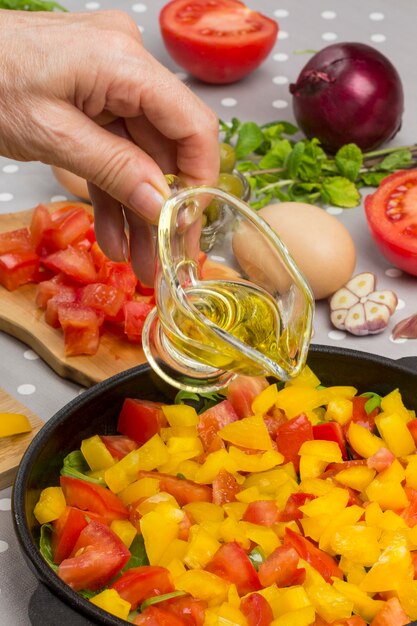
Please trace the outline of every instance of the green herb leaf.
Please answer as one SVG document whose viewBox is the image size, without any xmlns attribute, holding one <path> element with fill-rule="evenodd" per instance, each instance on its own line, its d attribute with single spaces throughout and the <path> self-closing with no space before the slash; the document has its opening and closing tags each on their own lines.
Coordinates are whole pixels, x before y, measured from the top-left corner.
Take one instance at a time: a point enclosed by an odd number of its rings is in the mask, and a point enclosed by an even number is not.
<svg viewBox="0 0 417 626">
<path fill-rule="evenodd" d="M 225 143 L 229 143 L 237 133 L 241 125 L 240 119 L 236 118 L 232 118 L 230 124 L 227 123 L 220 119 L 220 131 L 225 133 L 223 140 Z"/>
<path fill-rule="evenodd" d="M 264 562 L 266 557 L 262 549 L 258 546 L 256 546 L 248 555 L 249 559 L 252 563 L 256 570 L 258 571 L 260 565 Z"/>
<path fill-rule="evenodd" d="M 184 391 L 180 390 L 176 395 L 175 400 L 175 404 L 189 404 L 196 409 L 197 413 L 201 413 L 213 406 L 217 404 L 224 399 L 224 394 L 221 392 L 217 392 L 202 394 L 197 394 Z"/>
<path fill-rule="evenodd" d="M 241 159 L 254 152 L 264 141 L 264 136 L 260 127 L 255 122 L 249 122 L 242 124 L 239 130 L 235 151 L 237 159 Z"/>
<path fill-rule="evenodd" d="M 283 166 L 290 153 L 292 149 L 291 143 L 286 139 L 282 139 L 276 143 L 273 147 L 260 161 L 258 165 L 259 169 L 266 169 L 279 168 Z"/>
<path fill-rule="evenodd" d="M 382 400 L 381 396 L 375 393 L 371 392 L 368 392 L 361 394 L 361 396 L 370 398 L 367 401 L 364 406 L 365 410 L 368 415 L 376 408 L 379 408 L 381 405 L 381 400 Z"/>
<path fill-rule="evenodd" d="M 52 2 L 40 0 L 0 0 L 0 9 L 18 10 L 31 11 L 50 11 L 59 10 L 57 11 L 67 12 L 66 8 L 56 2 Z"/>
<path fill-rule="evenodd" d="M 351 181 L 356 181 L 363 163 L 363 157 L 362 152 L 356 144 L 350 143 L 339 149 L 335 156 L 335 163 L 340 174 L 344 177 Z"/>
<path fill-rule="evenodd" d="M 51 537 L 53 530 L 51 524 L 43 524 L 40 528 L 39 548 L 42 555 L 45 560 L 48 564 L 54 571 L 58 571 L 58 566 L 53 562 L 51 541 Z"/>
<path fill-rule="evenodd" d="M 75 450 L 67 455 L 64 459 L 61 471 L 61 475 L 79 479 L 104 486 L 106 482 L 102 479 L 94 478 L 86 474 L 90 471 L 90 469 L 81 451 L 82 450 Z"/>
<path fill-rule="evenodd" d="M 325 177 L 322 183 L 322 195 L 325 203 L 345 208 L 352 208 L 358 205 L 360 201 L 360 195 L 354 183 L 346 178 L 339 176 L 332 177 Z"/>
<path fill-rule="evenodd" d="M 387 155 L 378 165 L 378 169 L 387 172 L 391 172 L 409 166 L 412 161 L 412 152 L 408 149 L 400 149 L 397 151 Z"/>
<path fill-rule="evenodd" d="M 286 166 L 288 171 L 288 175 L 293 179 L 297 178 L 300 165 L 302 161 L 306 146 L 305 142 L 301 141 L 295 144 L 292 150 L 288 155 L 286 162 Z"/>
<path fill-rule="evenodd" d="M 175 591 L 168 593 L 155 596 L 148 598 L 142 603 L 140 607 L 140 611 L 142 612 L 148 607 L 152 605 L 160 603 L 173 598 L 186 596 L 187 594 L 186 592 L 178 590 L 179 591 Z"/>
<path fill-rule="evenodd" d="M 361 174 L 360 179 L 358 184 L 362 186 L 378 187 L 379 183 L 387 176 L 386 172 L 374 172 L 366 172 Z"/>
<path fill-rule="evenodd" d="M 137 535 L 134 539 L 129 549 L 131 556 L 129 560 L 122 570 L 122 573 L 132 568 L 139 567 L 146 565 L 149 565 L 149 561 L 146 552 L 144 541 L 142 535 Z"/>
</svg>

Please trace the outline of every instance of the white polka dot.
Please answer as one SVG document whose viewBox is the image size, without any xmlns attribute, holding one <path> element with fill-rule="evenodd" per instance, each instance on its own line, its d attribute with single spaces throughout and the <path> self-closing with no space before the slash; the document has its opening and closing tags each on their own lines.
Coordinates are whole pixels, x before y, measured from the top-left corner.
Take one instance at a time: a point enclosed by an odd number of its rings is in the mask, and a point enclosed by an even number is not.
<svg viewBox="0 0 417 626">
<path fill-rule="evenodd" d="M 289 35 L 288 32 L 281 30 L 280 30 L 278 34 L 278 39 L 281 40 L 288 39 Z"/>
<path fill-rule="evenodd" d="M 284 53 L 277 53 L 273 55 L 273 60 L 280 62 L 282 62 L 287 61 L 289 57 L 288 54 Z"/>
<path fill-rule="evenodd" d="M 223 98 L 221 101 L 221 105 L 227 107 L 233 107 L 237 105 L 237 100 L 233 98 L 229 97 L 230 98 Z"/>
<path fill-rule="evenodd" d="M 0 540 L 0 553 L 3 552 L 7 551 L 9 547 L 8 543 L 6 541 Z"/>
<path fill-rule="evenodd" d="M 19 394 L 24 395 L 29 395 L 33 394 L 36 390 L 36 389 L 35 385 L 31 384 L 23 384 L 18 386 L 17 390 Z"/>
<path fill-rule="evenodd" d="M 38 354 L 32 350 L 26 350 L 23 355 L 25 359 L 30 360 L 36 360 L 40 358 Z"/>
<path fill-rule="evenodd" d="M 397 278 L 402 276 L 403 274 L 402 270 L 401 270 L 397 268 L 390 268 L 385 271 L 385 275 L 391 278 Z"/>
<path fill-rule="evenodd" d="M 100 3 L 98 2 L 87 2 L 85 6 L 86 9 L 91 10 L 96 10 L 100 8 Z"/>
<path fill-rule="evenodd" d="M 373 12 L 369 14 L 369 18 L 374 21 L 380 21 L 384 20 L 385 16 L 383 13 L 379 12 Z"/>
<path fill-rule="evenodd" d="M 0 193 L 0 201 L 3 202 L 11 201 L 13 198 L 14 197 L 13 194 L 6 192 L 2 192 L 4 193 Z"/>
<path fill-rule="evenodd" d="M 284 9 L 278 9 L 274 11 L 274 15 L 279 18 L 283 18 L 288 17 L 289 13 L 288 10 Z"/>
<path fill-rule="evenodd" d="M 398 299 L 397 306 L 396 305 L 396 310 L 399 310 L 397 311 L 404 309 L 406 305 L 404 300 L 400 299 Z"/>
<path fill-rule="evenodd" d="M 133 5 L 132 6 L 132 11 L 136 13 L 142 13 L 147 11 L 147 7 L 145 4 L 141 3 L 137 3 Z"/>
<path fill-rule="evenodd" d="M 13 164 L 8 164 L 10 165 L 5 165 L 2 169 L 3 172 L 6 173 L 16 173 L 19 169 L 19 167 L 17 165 Z"/>
<path fill-rule="evenodd" d="M 179 80 L 183 81 L 187 79 L 188 78 L 188 74 L 184 72 L 176 72 L 175 75 Z"/>
<path fill-rule="evenodd" d="M 343 209 L 339 207 L 331 206 L 330 206 L 326 208 L 326 212 L 332 215 L 338 215 L 342 213 L 343 213 Z"/>
<path fill-rule="evenodd" d="M 407 338 L 398 337 L 397 339 L 394 339 L 393 335 L 390 335 L 389 339 L 392 343 L 397 344 L 402 344 L 407 342 Z"/>
<path fill-rule="evenodd" d="M 139 23 L 137 26 L 140 33 L 143 33 L 145 29 L 143 25 L 139 25 Z"/>
<path fill-rule="evenodd" d="M 337 39 L 338 37 L 338 35 L 336 33 L 332 32 L 326 32 L 322 34 L 321 38 L 325 41 L 333 41 Z"/>
<path fill-rule="evenodd" d="M 288 102 L 284 100 L 279 99 L 274 101 L 273 100 L 272 105 L 273 107 L 279 109 L 283 109 L 288 107 Z"/>
<path fill-rule="evenodd" d="M 62 195 L 55 195 L 50 198 L 51 203 L 52 202 L 54 202 L 67 201 L 68 199 L 66 196 Z"/>
<path fill-rule="evenodd" d="M 328 20 L 335 19 L 336 17 L 336 11 L 326 10 L 321 13 L 321 17 Z"/>
<path fill-rule="evenodd" d="M 340 341 L 346 338 L 346 332 L 338 330 L 333 330 L 335 331 L 330 331 L 328 334 L 329 339 L 331 339 L 335 341 Z"/>
<path fill-rule="evenodd" d="M 285 76 L 275 76 L 272 80 L 273 83 L 277 85 L 283 85 L 288 83 L 288 78 Z"/>
<path fill-rule="evenodd" d="M 10 511 L 11 509 L 11 499 L 9 498 L 3 498 L 1 499 L 0 500 L 0 511 Z"/>
<path fill-rule="evenodd" d="M 381 43 L 386 41 L 386 36 L 382 34 L 372 34 L 370 38 L 372 42 L 377 43 Z"/>
</svg>

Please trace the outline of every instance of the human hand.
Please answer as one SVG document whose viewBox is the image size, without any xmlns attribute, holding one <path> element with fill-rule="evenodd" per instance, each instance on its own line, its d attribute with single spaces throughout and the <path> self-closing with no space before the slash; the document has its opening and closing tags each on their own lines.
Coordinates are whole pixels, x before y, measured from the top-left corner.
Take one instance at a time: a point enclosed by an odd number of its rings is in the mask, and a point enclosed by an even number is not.
<svg viewBox="0 0 417 626">
<path fill-rule="evenodd" d="M 104 252 L 113 260 L 125 260 L 128 255 L 124 216 L 129 224 L 130 256 L 135 271 L 144 282 L 151 283 L 153 274 L 154 244 L 151 225 L 156 223 L 163 200 L 170 194 L 163 173 L 179 174 L 188 185 L 216 184 L 219 170 L 218 125 L 216 116 L 180 81 L 145 50 L 136 24 L 127 14 L 117 11 L 75 14 L 33 13 L 0 11 L 0 28 L 2 35 L 2 53 L 0 59 L 0 154 L 21 161 L 37 160 L 67 169 L 88 181 L 95 214 L 96 237 Z"/>
</svg>

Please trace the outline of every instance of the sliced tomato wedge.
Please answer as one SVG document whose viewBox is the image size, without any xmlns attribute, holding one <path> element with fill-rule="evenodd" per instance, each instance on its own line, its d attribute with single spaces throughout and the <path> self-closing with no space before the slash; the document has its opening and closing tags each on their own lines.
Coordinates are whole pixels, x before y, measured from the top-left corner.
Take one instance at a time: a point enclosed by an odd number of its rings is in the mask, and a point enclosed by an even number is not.
<svg viewBox="0 0 417 626">
<path fill-rule="evenodd" d="M 343 580 L 343 572 L 339 567 L 336 560 L 331 556 L 313 544 L 311 541 L 287 527 L 285 530 L 285 542 L 291 546 L 293 546 L 298 553 L 300 557 L 306 561 L 320 573 L 327 582 L 332 584 L 333 582 L 332 578 L 335 577 L 339 578 Z"/>
<path fill-rule="evenodd" d="M 110 586 L 115 589 L 123 599 L 129 602 L 132 610 L 136 609 L 138 605 L 148 598 L 172 592 L 175 588 L 170 573 L 166 568 L 158 566 L 143 566 L 129 569 Z"/>
<path fill-rule="evenodd" d="M 225 400 L 201 413 L 199 417 L 199 423 L 197 427 L 199 436 L 202 442 L 204 449 L 207 450 L 210 446 L 217 435 L 218 431 L 228 424 L 238 420 L 239 418 L 233 406 L 229 400 Z"/>
<path fill-rule="evenodd" d="M 57 273 L 61 272 L 83 284 L 92 283 L 96 282 L 97 276 L 94 264 L 89 253 L 84 250 L 79 250 L 72 246 L 69 246 L 65 249 L 54 252 L 43 258 L 43 264 Z"/>
<path fill-rule="evenodd" d="M 229 472 L 222 468 L 214 479 L 212 484 L 213 492 L 213 503 L 220 506 L 225 503 L 236 501 L 236 495 L 240 490 L 240 486 L 233 475 Z"/>
<path fill-rule="evenodd" d="M 162 410 L 162 403 L 131 398 L 126 398 L 123 403 L 118 419 L 117 426 L 117 431 L 122 434 L 132 439 L 141 445 L 150 439 L 151 437 L 160 432 L 161 428 L 169 425 Z"/>
<path fill-rule="evenodd" d="M 410 623 L 410 619 L 401 606 L 401 605 L 397 597 L 392 597 L 386 601 L 383 607 L 378 612 L 372 621 L 372 626 L 404 626 Z"/>
<path fill-rule="evenodd" d="M 285 423 L 280 425 L 277 432 L 276 444 L 279 452 L 284 455 L 286 462 L 292 462 L 297 472 L 298 471 L 299 465 L 299 449 L 304 442 L 313 439 L 313 431 L 312 426 L 306 415 L 302 414 L 289 420 Z"/>
<path fill-rule="evenodd" d="M 300 577 L 305 578 L 305 570 L 297 567 L 300 556 L 296 549 L 291 544 L 283 544 L 275 549 L 261 564 L 258 571 L 259 579 L 263 587 L 267 587 L 271 585 L 275 584 L 279 587 L 284 587 L 296 584 L 300 584 Z"/>
<path fill-rule="evenodd" d="M 376 191 L 365 198 L 365 213 L 370 231 L 381 253 L 393 264 L 408 273 L 417 276 L 417 169 L 398 171 L 383 179 Z"/>
<path fill-rule="evenodd" d="M 53 560 L 57 565 L 65 559 L 69 557 L 81 532 L 87 525 L 89 521 L 94 520 L 106 524 L 105 518 L 91 511 L 83 511 L 75 507 L 67 506 L 62 515 L 56 520 L 52 522 L 53 531 L 51 541 Z"/>
<path fill-rule="evenodd" d="M 173 496 L 180 506 L 199 501 L 212 502 L 212 489 L 210 486 L 196 483 L 192 481 L 167 474 L 159 472 L 145 471 L 139 471 L 139 477 L 151 477 L 159 480 L 161 491 L 165 491 Z"/>
<path fill-rule="evenodd" d="M 117 459 L 121 459 L 122 458 L 135 449 L 139 447 L 137 442 L 130 438 L 126 436 L 120 435 L 104 435 L 99 436 L 113 457 Z"/>
<path fill-rule="evenodd" d="M 161 10 L 159 21 L 163 38 L 168 51 L 176 62 L 202 81 L 216 84 L 229 83 L 239 80 L 258 67 L 270 52 L 276 40 L 278 32 L 278 22 L 246 7 L 242 2 L 235 0 L 173 0 Z"/>
<path fill-rule="evenodd" d="M 264 526 L 271 527 L 279 520 L 279 510 L 276 504 L 273 500 L 257 500 L 250 503 L 249 504 L 243 516 L 243 520 L 246 521 Z"/>
<path fill-rule="evenodd" d="M 252 377 L 239 375 L 231 382 L 227 389 L 227 398 L 233 406 L 239 418 L 244 418 L 254 415 L 251 407 L 254 400 L 268 385 L 268 381 L 263 377 Z"/>
<path fill-rule="evenodd" d="M 272 610 L 266 599 L 260 594 L 255 592 L 243 598 L 240 605 L 240 609 L 247 621 L 248 626 L 269 626 L 274 619 Z"/>
<path fill-rule="evenodd" d="M 60 483 L 67 505 L 76 507 L 85 511 L 91 511 L 102 516 L 109 522 L 118 519 L 126 519 L 129 515 L 128 509 L 123 504 L 119 498 L 108 489 L 99 485 L 76 478 L 65 476 L 60 476 Z"/>
<path fill-rule="evenodd" d="M 259 590 L 261 586 L 258 575 L 253 565 L 245 551 L 238 543 L 233 541 L 225 543 L 222 545 L 204 569 L 236 585 L 237 591 L 241 596 L 251 592 Z"/>
<path fill-rule="evenodd" d="M 304 505 L 306 502 L 310 501 L 316 497 L 315 495 L 301 492 L 292 493 L 287 500 L 284 510 L 280 512 L 279 517 L 279 521 L 283 522 L 292 521 L 297 519 L 301 519 L 303 515 L 299 507 Z"/>
<path fill-rule="evenodd" d="M 124 566 L 131 556 L 129 551 L 117 535 L 107 526 L 96 521 L 91 521 L 80 533 L 70 557 L 62 561 L 58 568 L 58 576 L 73 589 L 77 591 L 82 589 L 97 590 L 106 585 Z"/>
</svg>

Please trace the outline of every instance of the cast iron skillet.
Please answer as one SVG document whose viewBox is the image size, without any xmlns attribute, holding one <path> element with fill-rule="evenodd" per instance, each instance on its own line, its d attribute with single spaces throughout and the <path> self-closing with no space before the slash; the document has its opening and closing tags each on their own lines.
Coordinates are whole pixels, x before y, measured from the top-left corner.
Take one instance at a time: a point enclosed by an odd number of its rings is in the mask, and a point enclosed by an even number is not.
<svg viewBox="0 0 417 626">
<path fill-rule="evenodd" d="M 116 417 L 126 396 L 162 401 L 172 400 L 176 390 L 166 387 L 146 365 L 126 371 L 92 387 L 65 406 L 50 419 L 34 439 L 24 456 L 18 471 L 13 490 L 12 501 L 15 531 L 25 558 L 37 577 L 57 596 L 73 609 L 88 618 L 90 623 L 111 626 L 123 626 L 125 622 L 106 613 L 82 598 L 61 581 L 44 561 L 37 547 L 37 526 L 32 513 L 34 505 L 42 488 L 58 482 L 59 472 L 66 454 L 79 447 L 81 440 L 94 434 L 111 434 L 115 432 Z M 354 385 L 359 392 L 372 391 L 383 395 L 396 388 L 400 389 L 405 403 L 408 408 L 417 410 L 417 357 L 410 357 L 396 361 L 377 356 L 350 350 L 321 346 L 314 346 L 310 349 L 308 363 L 324 385 Z"/>
</svg>

